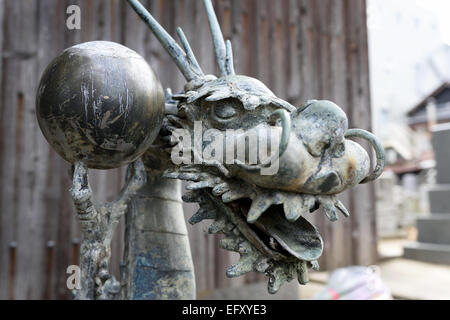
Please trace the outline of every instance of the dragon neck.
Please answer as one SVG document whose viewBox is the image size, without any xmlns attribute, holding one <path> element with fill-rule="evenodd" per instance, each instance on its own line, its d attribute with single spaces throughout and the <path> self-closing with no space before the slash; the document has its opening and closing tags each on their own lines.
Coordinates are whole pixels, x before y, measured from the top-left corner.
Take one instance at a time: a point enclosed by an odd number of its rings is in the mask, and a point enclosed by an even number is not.
<svg viewBox="0 0 450 320">
<path fill-rule="evenodd" d="M 122 299 L 152 300 L 181 299 L 195 299 L 195 282 L 193 265 L 181 199 L 181 182 L 177 180 L 170 180 L 161 177 L 161 171 L 147 169 L 147 182 L 131 200 L 126 214 L 125 248 L 123 265 L 121 266 L 122 292 Z"/>
</svg>

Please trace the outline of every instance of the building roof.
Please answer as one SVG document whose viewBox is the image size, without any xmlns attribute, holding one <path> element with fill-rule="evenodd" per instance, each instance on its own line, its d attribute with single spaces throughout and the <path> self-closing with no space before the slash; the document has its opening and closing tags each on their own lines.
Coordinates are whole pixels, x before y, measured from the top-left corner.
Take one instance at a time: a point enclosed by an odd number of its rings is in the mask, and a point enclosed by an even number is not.
<svg viewBox="0 0 450 320">
<path fill-rule="evenodd" d="M 436 105 L 437 120 L 450 120 L 450 82 L 444 82 L 437 88 L 428 95 L 407 113 L 408 123 L 410 124 L 427 123 L 427 113 L 426 108 L 430 100 L 432 99 Z"/>
</svg>

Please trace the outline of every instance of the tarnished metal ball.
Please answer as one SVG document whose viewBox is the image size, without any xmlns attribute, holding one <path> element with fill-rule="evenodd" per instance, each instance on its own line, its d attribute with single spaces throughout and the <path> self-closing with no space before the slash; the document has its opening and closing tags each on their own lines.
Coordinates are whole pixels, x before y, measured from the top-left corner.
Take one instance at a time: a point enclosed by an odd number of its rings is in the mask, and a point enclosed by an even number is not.
<svg viewBox="0 0 450 320">
<path fill-rule="evenodd" d="M 82 161 L 90 168 L 101 169 L 115 168 L 134 161 L 147 150 L 160 130 L 164 114 L 164 94 L 161 84 L 152 69 L 142 57 L 132 50 L 117 43 L 102 41 L 95 41 L 77 45 L 67 49 L 52 61 L 43 74 L 38 89 L 36 102 L 38 122 L 45 137 L 58 154 L 71 163 Z"/>
</svg>

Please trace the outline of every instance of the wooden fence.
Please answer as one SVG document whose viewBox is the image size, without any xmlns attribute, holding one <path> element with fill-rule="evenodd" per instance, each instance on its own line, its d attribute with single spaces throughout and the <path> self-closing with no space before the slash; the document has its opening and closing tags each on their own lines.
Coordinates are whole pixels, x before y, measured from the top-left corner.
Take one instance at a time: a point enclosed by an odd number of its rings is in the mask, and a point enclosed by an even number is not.
<svg viewBox="0 0 450 320">
<path fill-rule="evenodd" d="M 78 263 L 79 233 L 69 193 L 68 165 L 51 150 L 39 130 L 35 115 L 35 94 L 39 78 L 47 64 L 66 47 L 89 40 L 109 40 L 122 43 L 143 55 L 156 71 L 165 87 L 178 91 L 183 85 L 182 77 L 154 37 L 123 0 L 0 0 L 0 182 L 0 299 L 63 299 L 69 297 L 66 281 L 66 266 Z M 236 71 L 241 74 L 257 77 L 270 87 L 278 96 L 298 105 L 305 100 L 312 98 L 333 100 L 347 112 L 352 126 L 370 130 L 369 81 L 365 0 L 216 0 L 215 5 L 225 36 L 232 40 L 235 54 Z M 356 264 L 373 264 L 376 260 L 376 243 L 373 186 L 364 185 L 344 194 L 342 199 L 352 213 L 351 217 L 332 224 L 321 214 L 315 214 L 311 217 L 326 241 L 321 266 L 327 268 Z M 183 27 L 205 72 L 215 72 L 213 52 L 202 1 L 198 0 L 141 1 L 172 35 L 177 25 Z M 245 282 L 256 281 L 262 277 L 253 275 L 231 280 L 225 278 L 225 269 L 236 257 L 217 247 L 218 238 L 207 234 L 207 223 L 189 228 L 199 292 L 229 286 L 238 286 Z M 107 171 L 95 171 L 90 178 L 98 201 L 112 200 L 122 185 L 123 169 Z M 66 26 L 66 8 L 74 4 L 81 8 L 81 30 L 68 30 Z M 123 246 L 121 235 L 123 228 L 122 223 L 113 244 L 113 272 L 117 274 Z M 193 206 L 186 206 L 187 218 L 194 211 Z"/>
</svg>

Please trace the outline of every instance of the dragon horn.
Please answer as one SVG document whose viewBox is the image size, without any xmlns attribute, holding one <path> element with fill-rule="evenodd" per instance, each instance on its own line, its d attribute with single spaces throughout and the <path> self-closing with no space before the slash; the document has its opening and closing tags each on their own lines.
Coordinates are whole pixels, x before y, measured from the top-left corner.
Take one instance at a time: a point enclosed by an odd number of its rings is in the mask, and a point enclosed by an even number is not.
<svg viewBox="0 0 450 320">
<path fill-rule="evenodd" d="M 210 29 L 212 35 L 216 58 L 221 76 L 233 75 L 234 73 L 233 61 L 231 47 L 231 42 L 227 46 L 226 44 L 218 21 L 211 0 L 204 0 L 204 3 L 209 23 Z"/>
<path fill-rule="evenodd" d="M 190 57 L 192 53 L 187 54 L 177 43 L 164 29 L 145 8 L 138 0 L 127 0 L 133 9 L 148 26 L 175 63 L 188 82 L 204 75 L 196 60 L 192 61 Z M 182 44 L 187 48 L 190 48 L 186 42 Z M 183 37 L 182 41 L 185 40 Z"/>
</svg>

